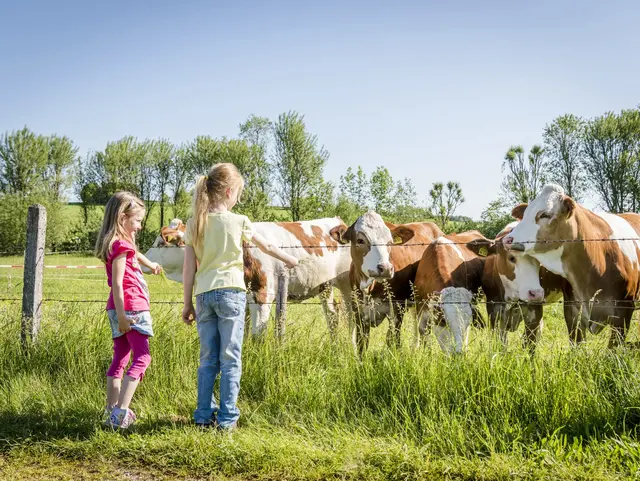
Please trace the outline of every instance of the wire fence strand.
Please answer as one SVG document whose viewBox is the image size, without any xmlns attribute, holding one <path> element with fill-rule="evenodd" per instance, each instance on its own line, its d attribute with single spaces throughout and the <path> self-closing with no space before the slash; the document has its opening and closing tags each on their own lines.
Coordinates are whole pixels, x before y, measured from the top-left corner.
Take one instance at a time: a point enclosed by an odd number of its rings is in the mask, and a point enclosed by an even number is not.
<svg viewBox="0 0 640 481">
<path fill-rule="evenodd" d="M 518 244 L 554 244 L 577 243 L 606 242 L 616 242 L 629 241 L 640 242 L 640 237 L 623 237 L 621 238 L 604 238 L 582 239 L 560 239 L 519 241 Z M 372 247 L 412 247 L 427 246 L 432 244 L 441 246 L 454 245 L 467 245 L 470 241 L 461 241 L 449 240 L 445 243 L 439 243 L 438 239 L 428 242 L 410 242 L 402 244 L 386 243 L 371 243 L 366 245 Z M 283 245 L 277 246 L 281 249 L 323 249 L 334 250 L 338 248 L 351 248 L 351 243 L 343 244 L 337 243 L 334 245 L 307 245 L 303 244 L 297 245 Z M 75 254 L 93 254 L 93 250 L 80 250 L 74 251 L 70 250 L 68 251 L 49 251 L 44 253 L 45 256 Z M 24 253 L 5 251 L 0 253 L 0 256 L 22 256 Z M 157 249 L 172 248 L 183 248 L 184 246 L 164 246 Z M 254 245 L 249 245 L 245 248 L 252 249 L 259 249 Z M 488 239 L 486 240 L 500 242 L 500 239 Z"/>
<path fill-rule="evenodd" d="M 512 307 L 529 307 L 553 305 L 572 305 L 583 306 L 586 304 L 593 306 L 604 307 L 611 306 L 620 308 L 635 309 L 640 308 L 640 300 L 595 300 L 583 300 L 528 302 L 497 301 L 483 300 L 473 300 L 471 304 L 490 305 L 506 305 Z M 43 298 L 41 302 L 92 304 L 101 303 L 106 304 L 105 299 L 80 299 L 58 298 Z M 406 306 L 427 305 L 431 301 L 389 300 L 381 299 L 378 304 L 391 303 Z M 151 301 L 151 305 L 183 305 L 183 300 L 160 300 L 158 301 Z M 287 301 L 286 305 L 324 305 L 323 301 Z M 469 304 L 467 301 L 437 301 L 437 304 L 455 305 Z M 13 302 L 22 301 L 22 297 L 5 297 L 0 299 L 0 302 Z M 263 302 L 249 302 L 248 300 L 247 305 L 276 305 L 277 301 Z"/>
</svg>

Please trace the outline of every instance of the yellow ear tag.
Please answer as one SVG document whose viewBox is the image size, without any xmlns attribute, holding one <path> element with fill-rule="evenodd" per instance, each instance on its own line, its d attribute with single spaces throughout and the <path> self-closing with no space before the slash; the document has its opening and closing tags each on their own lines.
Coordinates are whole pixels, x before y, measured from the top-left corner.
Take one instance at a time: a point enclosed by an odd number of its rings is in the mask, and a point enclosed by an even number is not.
<svg viewBox="0 0 640 481">
<path fill-rule="evenodd" d="M 172 236 L 167 236 L 166 238 L 166 242 L 170 242 L 172 241 L 174 237 Z"/>
<path fill-rule="evenodd" d="M 488 249 L 485 247 L 481 247 L 479 250 L 478 254 L 483 257 L 486 257 L 488 254 Z"/>
<path fill-rule="evenodd" d="M 401 237 L 397 236 L 396 235 L 393 239 L 394 244 L 402 244 L 402 242 L 403 242 Z"/>
</svg>

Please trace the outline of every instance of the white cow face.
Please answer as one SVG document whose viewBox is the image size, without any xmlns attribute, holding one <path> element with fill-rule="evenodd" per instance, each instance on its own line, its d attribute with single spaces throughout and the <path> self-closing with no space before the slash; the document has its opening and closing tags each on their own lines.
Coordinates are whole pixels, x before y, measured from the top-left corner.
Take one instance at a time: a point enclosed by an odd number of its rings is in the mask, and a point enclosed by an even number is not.
<svg viewBox="0 0 640 481">
<path fill-rule="evenodd" d="M 561 258 L 565 244 L 553 241 L 569 240 L 576 237 L 572 216 L 576 207 L 575 201 L 564 194 L 562 187 L 554 184 L 547 184 L 542 191 L 527 207 L 522 220 L 503 240 L 504 247 L 518 253 L 525 253 L 534 257 L 546 268 L 559 275 L 564 275 Z"/>
<path fill-rule="evenodd" d="M 351 243 L 351 252 L 352 262 L 359 271 L 360 275 L 365 279 L 361 281 L 361 288 L 367 288 L 375 279 L 391 279 L 394 274 L 394 268 L 391 258 L 391 246 L 404 244 L 414 236 L 414 232 L 410 227 L 385 223 L 380 215 L 373 211 L 369 211 L 358 218 L 354 224 L 349 227 L 339 226 L 331 231 L 332 237 L 343 244 Z"/>
<path fill-rule="evenodd" d="M 501 282 L 504 289 L 506 302 L 515 302 L 519 301 L 532 302 L 542 302 L 544 299 L 544 289 L 541 287 L 539 274 L 540 264 L 535 258 L 525 254 L 518 254 L 514 252 L 507 252 L 502 254 L 505 267 L 504 272 L 499 272 Z"/>
<path fill-rule="evenodd" d="M 443 333 L 438 333 L 438 340 L 442 349 L 448 352 L 452 346 L 456 353 L 460 353 L 464 351 L 467 345 L 469 328 L 472 322 L 473 315 L 471 301 L 472 303 L 472 293 L 465 288 L 447 287 L 441 291 L 439 304 L 444 314 L 445 321 L 453 337 L 453 346 L 450 345 L 450 338 Z"/>
<path fill-rule="evenodd" d="M 522 219 L 508 235 L 504 237 L 503 242 L 507 248 L 527 253 L 544 250 L 543 243 L 537 241 L 557 238 L 562 229 L 562 224 L 566 223 L 566 219 L 571 216 L 575 206 L 575 202 L 564 194 L 563 188 L 554 184 L 548 184 L 543 189 L 541 193 L 527 206 Z"/>
</svg>

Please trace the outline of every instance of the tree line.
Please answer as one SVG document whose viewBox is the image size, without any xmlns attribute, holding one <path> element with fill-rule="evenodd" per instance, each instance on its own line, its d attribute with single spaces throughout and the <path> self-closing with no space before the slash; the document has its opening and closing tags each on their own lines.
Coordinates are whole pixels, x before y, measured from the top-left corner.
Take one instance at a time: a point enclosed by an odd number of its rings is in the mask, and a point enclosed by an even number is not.
<svg viewBox="0 0 640 481">
<path fill-rule="evenodd" d="M 560 116 L 544 127 L 541 145 L 534 145 L 527 154 L 520 145 L 511 146 L 504 156 L 502 194 L 487 207 L 478 221 L 454 215 L 465 199 L 460 185 L 456 181 L 434 182 L 426 199 L 420 200 L 411 179 L 394 179 L 386 167 L 380 165 L 367 175 L 362 166 L 348 167 L 337 183 L 327 181 L 323 175 L 330 153 L 308 129 L 303 114 L 291 111 L 283 113 L 273 120 L 251 114 L 239 127 L 237 137 L 231 138 L 202 135 L 179 146 L 166 139 L 139 139 L 129 136 L 108 143 L 103 150 L 80 155 L 72 140 L 65 136 L 36 134 L 28 128 L 6 133 L 0 138 L 0 239 L 3 252 L 22 252 L 25 240 L 26 208 L 36 202 L 46 205 L 48 212 L 47 246 L 57 251 L 90 248 L 101 218 L 101 208 L 115 191 L 126 189 L 136 193 L 148 206 L 139 242 L 144 247 L 152 242 L 160 225 L 166 225 L 173 216 L 186 219 L 189 214 L 192 190 L 196 176 L 205 174 L 212 164 L 232 161 L 245 177 L 245 191 L 236 209 L 256 221 L 297 220 L 339 215 L 348 224 L 367 209 L 373 209 L 392 222 L 434 220 L 446 231 L 475 228 L 492 237 L 509 221 L 510 206 L 533 199 L 547 180 L 557 182 L 573 197 L 582 201 L 590 191 L 606 209 L 613 212 L 640 210 L 640 109 L 631 109 L 586 120 L 571 114 Z M 71 221 L 64 207 L 73 193 L 80 202 L 83 214 L 81 219 Z M 152 225 L 147 223 L 152 216 L 160 220 Z"/>
</svg>

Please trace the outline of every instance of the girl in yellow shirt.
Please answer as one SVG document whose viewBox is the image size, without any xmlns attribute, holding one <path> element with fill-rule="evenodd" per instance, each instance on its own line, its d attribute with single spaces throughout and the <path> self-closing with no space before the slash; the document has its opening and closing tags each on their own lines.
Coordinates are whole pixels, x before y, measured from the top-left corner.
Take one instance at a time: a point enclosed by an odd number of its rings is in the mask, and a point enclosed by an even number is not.
<svg viewBox="0 0 640 481">
<path fill-rule="evenodd" d="M 245 182 L 235 166 L 229 162 L 214 165 L 207 175 L 198 178 L 193 203 L 193 217 L 188 220 L 184 240 L 186 246 L 183 270 L 184 305 L 181 318 L 189 325 L 196 319 L 200 345 L 200 364 L 198 370 L 197 408 L 194 412 L 195 423 L 201 426 L 215 426 L 226 431 L 235 428 L 240 412 L 236 405 L 240 387 L 241 369 L 241 357 L 244 329 L 246 301 L 246 289 L 244 277 L 242 241 L 252 242 L 264 252 L 282 261 L 289 269 L 297 266 L 297 259 L 283 252 L 253 230 L 252 222 L 245 216 L 231 213 L 241 195 Z M 218 406 L 213 395 L 214 383 L 219 371 L 221 375 L 220 384 L 220 401 Z M 197 312 L 193 307 L 194 281 Z M 199 265 L 196 273 L 196 258 Z"/>
</svg>

